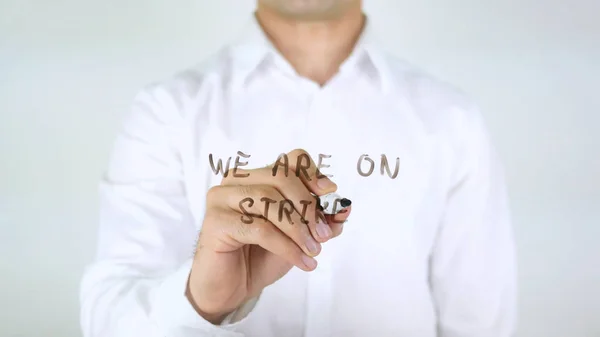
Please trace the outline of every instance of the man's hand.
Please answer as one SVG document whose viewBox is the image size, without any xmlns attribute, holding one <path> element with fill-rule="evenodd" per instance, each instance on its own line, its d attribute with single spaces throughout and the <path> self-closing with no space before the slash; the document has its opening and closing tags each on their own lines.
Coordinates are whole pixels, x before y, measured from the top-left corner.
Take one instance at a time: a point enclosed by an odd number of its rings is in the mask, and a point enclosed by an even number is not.
<svg viewBox="0 0 600 337">
<path fill-rule="evenodd" d="M 188 286 L 188 297 L 201 316 L 215 324 L 220 323 L 225 316 L 236 309 L 247 300 L 258 295 L 262 289 L 280 279 L 294 266 L 306 271 L 313 271 L 318 264 L 313 257 L 320 253 L 322 243 L 339 235 L 342 230 L 342 224 L 349 216 L 350 210 L 334 215 L 323 215 L 318 208 L 315 195 L 319 196 L 336 191 L 337 187 L 329 178 L 320 175 L 314 162 L 304 150 L 295 150 L 288 153 L 289 169 L 286 175 L 284 166 L 273 173 L 273 166 L 252 170 L 238 170 L 237 175 L 250 175 L 242 178 L 229 174 L 220 185 L 210 189 L 207 195 L 207 207 Z M 297 159 L 302 156 L 308 167 L 296 167 Z"/>
</svg>

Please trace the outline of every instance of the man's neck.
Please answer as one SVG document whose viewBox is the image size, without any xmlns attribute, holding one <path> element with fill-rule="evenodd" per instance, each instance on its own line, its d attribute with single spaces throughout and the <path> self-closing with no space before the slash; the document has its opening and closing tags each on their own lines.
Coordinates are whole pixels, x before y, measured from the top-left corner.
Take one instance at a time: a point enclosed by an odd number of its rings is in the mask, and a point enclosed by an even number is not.
<svg viewBox="0 0 600 337">
<path fill-rule="evenodd" d="M 310 79 L 322 85 L 329 81 L 338 71 L 340 66 L 351 53 L 362 31 L 365 21 L 361 8 L 349 10 L 341 17 L 334 20 L 315 22 L 299 21 L 284 17 L 260 5 L 255 14 L 262 28 L 274 45 L 293 67 L 299 75 Z"/>
</svg>

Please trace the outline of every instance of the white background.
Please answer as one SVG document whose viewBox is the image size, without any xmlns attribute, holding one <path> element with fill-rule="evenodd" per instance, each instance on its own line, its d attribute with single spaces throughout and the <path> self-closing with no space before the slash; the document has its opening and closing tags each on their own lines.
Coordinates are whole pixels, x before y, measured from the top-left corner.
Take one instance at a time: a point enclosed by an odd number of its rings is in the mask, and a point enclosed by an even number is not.
<svg viewBox="0 0 600 337">
<path fill-rule="evenodd" d="M 202 60 L 239 31 L 253 7 L 253 1 L 159 0 L 116 1 L 44 0 L 0 0 L 0 336 L 78 337 L 78 287 L 83 268 L 92 259 L 97 225 L 96 184 L 105 166 L 120 117 L 138 88 Z M 600 337 L 600 131 L 600 0 L 523 0 L 487 1 L 367 0 L 366 9 L 392 52 L 467 90 L 481 106 L 507 167 L 519 253 L 520 274 L 519 337 Z"/>
</svg>

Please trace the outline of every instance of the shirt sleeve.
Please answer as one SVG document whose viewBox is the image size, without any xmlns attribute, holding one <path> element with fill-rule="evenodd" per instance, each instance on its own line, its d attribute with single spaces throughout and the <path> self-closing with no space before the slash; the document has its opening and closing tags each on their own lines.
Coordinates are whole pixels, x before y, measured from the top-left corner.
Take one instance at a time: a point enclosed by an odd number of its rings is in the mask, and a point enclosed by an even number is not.
<svg viewBox="0 0 600 337">
<path fill-rule="evenodd" d="M 457 163 L 443 218 L 433 250 L 431 260 L 431 285 L 438 312 L 438 329 L 440 337 L 506 337 L 514 335 L 516 310 L 516 272 L 515 249 L 503 169 L 492 145 L 481 115 L 477 108 L 465 109 L 467 113 L 458 118 L 460 126 L 455 135 L 460 138 L 455 155 Z"/>
<path fill-rule="evenodd" d="M 80 293 L 81 315 L 81 328 L 85 337 L 129 337 L 134 336 L 157 337 L 243 336 L 245 321 L 258 299 L 254 299 L 232 314 L 220 325 L 213 325 L 197 314 L 185 295 L 199 228 L 191 213 L 184 184 L 180 145 L 186 138 L 180 108 L 169 96 L 168 92 L 157 85 L 145 89 L 136 96 L 132 109 L 125 119 L 114 146 L 107 172 L 100 185 L 100 220 L 96 261 L 84 272 Z"/>
</svg>

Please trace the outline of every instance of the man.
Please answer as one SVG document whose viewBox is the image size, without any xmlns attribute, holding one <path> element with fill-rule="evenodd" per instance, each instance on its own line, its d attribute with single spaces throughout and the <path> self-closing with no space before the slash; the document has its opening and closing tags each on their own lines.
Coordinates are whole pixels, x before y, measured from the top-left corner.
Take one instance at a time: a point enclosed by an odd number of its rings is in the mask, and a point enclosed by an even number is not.
<svg viewBox="0 0 600 337">
<path fill-rule="evenodd" d="M 515 315 L 515 270 L 513 242 L 502 172 L 479 112 L 464 95 L 377 48 L 358 0 L 261 0 L 245 36 L 202 65 L 145 88 L 138 95 L 118 137 L 106 177 L 101 186 L 102 207 L 97 261 L 87 270 L 82 283 L 82 326 L 85 337 L 308 336 L 502 337 L 513 334 Z M 333 192 L 352 201 L 351 206 L 336 214 L 324 215 L 317 198 Z"/>
</svg>

